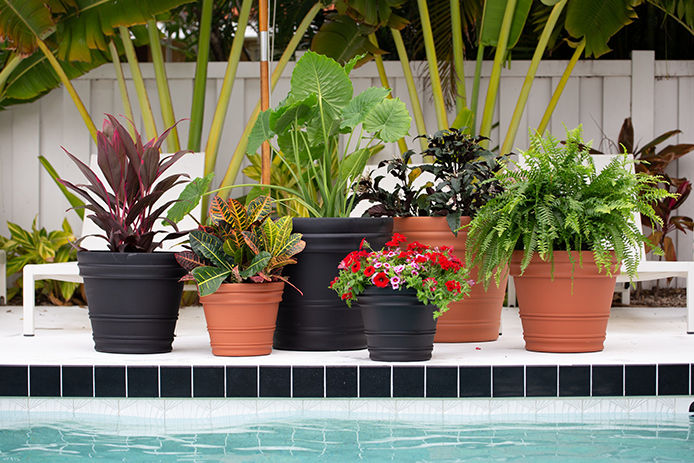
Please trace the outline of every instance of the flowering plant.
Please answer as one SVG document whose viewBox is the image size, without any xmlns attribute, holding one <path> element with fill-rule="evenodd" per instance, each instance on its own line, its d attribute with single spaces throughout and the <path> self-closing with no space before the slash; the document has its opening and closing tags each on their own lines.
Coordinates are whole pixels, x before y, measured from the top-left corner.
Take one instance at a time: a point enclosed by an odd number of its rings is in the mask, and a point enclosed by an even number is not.
<svg viewBox="0 0 694 463">
<path fill-rule="evenodd" d="M 330 285 L 350 307 L 352 302 L 369 286 L 399 290 L 403 288 L 415 290 L 419 301 L 426 305 L 431 304 L 437 307 L 433 317 L 436 318 L 448 310 L 449 303 L 459 300 L 469 293 L 473 281 L 468 279 L 468 272 L 462 268 L 462 262 L 452 254 L 452 248 L 445 246 L 438 248 L 425 245 L 415 241 L 407 244 L 407 238 L 396 232 L 380 251 L 374 251 L 364 239 L 361 243 L 359 250 L 351 252 L 339 263 L 340 272 Z"/>
</svg>

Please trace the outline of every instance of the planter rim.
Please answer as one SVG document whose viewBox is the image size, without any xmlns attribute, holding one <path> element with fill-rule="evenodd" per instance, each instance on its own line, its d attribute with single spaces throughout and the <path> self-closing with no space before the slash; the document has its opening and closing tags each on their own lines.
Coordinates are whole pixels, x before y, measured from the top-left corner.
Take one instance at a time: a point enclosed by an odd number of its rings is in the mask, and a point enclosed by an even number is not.
<svg viewBox="0 0 694 463">
<path fill-rule="evenodd" d="M 594 262 L 594 258 L 593 251 L 571 251 L 574 260 L 579 259 L 579 254 L 582 261 Z M 556 263 L 570 263 L 569 255 L 568 251 L 555 250 L 553 253 L 553 261 Z M 522 250 L 515 250 L 512 255 L 511 262 L 513 264 L 518 264 L 521 262 L 524 251 Z M 535 253 L 531 259 L 531 263 L 545 263 L 549 265 L 550 261 L 541 259 L 538 253 Z M 615 264 L 618 262 L 614 259 Z M 612 253 L 614 257 L 614 252 L 612 252 Z"/>
</svg>

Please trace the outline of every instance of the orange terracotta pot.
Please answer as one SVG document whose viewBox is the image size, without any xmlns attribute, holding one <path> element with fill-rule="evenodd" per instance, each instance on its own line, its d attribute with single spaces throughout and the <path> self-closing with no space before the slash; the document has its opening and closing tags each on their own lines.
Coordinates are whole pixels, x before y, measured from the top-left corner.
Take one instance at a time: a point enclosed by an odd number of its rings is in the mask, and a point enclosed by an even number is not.
<svg viewBox="0 0 694 463">
<path fill-rule="evenodd" d="M 470 294 L 461 301 L 449 304 L 449 310 L 438 319 L 435 342 L 477 342 L 494 341 L 499 337 L 500 316 L 506 289 L 506 277 L 498 288 L 493 281 L 485 292 L 482 284 L 473 285 Z M 456 237 L 451 231 L 444 217 L 395 217 L 393 230 L 407 237 L 409 241 L 418 241 L 424 244 L 435 246 L 450 246 L 458 258 L 465 262 L 466 243 L 467 235 L 465 231 L 461 230 Z M 474 267 L 471 272 L 471 279 L 476 280 L 478 271 Z M 470 223 L 470 217 L 462 217 L 461 226 Z"/>
<path fill-rule="evenodd" d="M 541 260 L 538 255 L 534 256 L 523 275 L 519 276 L 522 251 L 515 251 L 511 263 L 511 274 L 514 278 L 526 349 L 531 351 L 567 353 L 602 351 L 604 343 L 616 277 L 609 277 L 604 273 L 599 273 L 591 251 L 580 251 L 583 263 L 582 267 L 578 264 L 579 252 L 572 252 L 574 261 L 572 278 L 572 265 L 567 251 L 554 251 L 554 279 L 551 279 L 552 264 Z"/>
<path fill-rule="evenodd" d="M 284 282 L 259 283 L 243 283 L 223 284 L 215 293 L 200 298 L 205 314 L 213 354 L 219 356 L 253 356 L 266 355 L 271 353 L 278 308 L 284 289 Z"/>
</svg>

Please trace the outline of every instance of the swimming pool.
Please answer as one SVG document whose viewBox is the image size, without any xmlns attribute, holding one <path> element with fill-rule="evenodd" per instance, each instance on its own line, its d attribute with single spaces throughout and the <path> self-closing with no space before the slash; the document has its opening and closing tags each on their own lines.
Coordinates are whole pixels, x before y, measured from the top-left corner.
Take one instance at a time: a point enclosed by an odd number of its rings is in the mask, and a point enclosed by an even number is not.
<svg viewBox="0 0 694 463">
<path fill-rule="evenodd" d="M 147 431 L 118 421 L 101 420 L 99 425 L 66 417 L 33 415 L 30 421 L 6 425 L 0 433 L 0 462 L 46 461 L 53 463 L 90 461 L 111 462 L 199 462 L 254 461 L 299 462 L 326 461 L 343 463 L 352 461 L 451 462 L 455 461 L 572 462 L 691 462 L 694 457 L 694 418 L 683 416 L 664 418 L 645 415 L 638 419 L 607 420 L 603 417 L 586 417 L 579 421 L 492 422 L 487 420 L 475 420 L 452 424 L 402 420 L 314 419 L 303 416 L 243 423 L 202 430 L 197 429 L 194 421 L 187 421 L 188 430 L 168 433 Z"/>
</svg>

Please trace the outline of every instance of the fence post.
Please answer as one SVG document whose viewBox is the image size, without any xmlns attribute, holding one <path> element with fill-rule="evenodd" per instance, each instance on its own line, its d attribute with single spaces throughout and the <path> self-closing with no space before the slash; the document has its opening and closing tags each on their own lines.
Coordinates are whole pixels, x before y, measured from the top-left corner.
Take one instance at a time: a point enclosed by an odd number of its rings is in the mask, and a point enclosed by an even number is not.
<svg viewBox="0 0 694 463">
<path fill-rule="evenodd" d="M 634 127 L 635 143 L 638 144 L 646 143 L 654 138 L 655 92 L 655 53 L 651 50 L 633 50 L 631 60 L 631 113 L 632 123 Z"/>
</svg>

